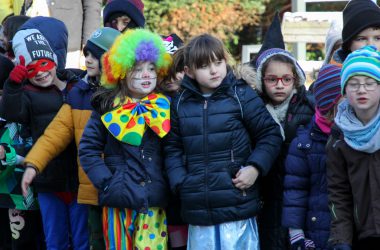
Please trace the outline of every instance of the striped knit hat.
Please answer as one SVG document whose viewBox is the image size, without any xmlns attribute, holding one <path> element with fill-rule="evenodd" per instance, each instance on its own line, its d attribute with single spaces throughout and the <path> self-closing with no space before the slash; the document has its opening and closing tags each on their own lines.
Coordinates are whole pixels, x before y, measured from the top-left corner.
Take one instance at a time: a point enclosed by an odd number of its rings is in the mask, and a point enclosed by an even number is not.
<svg viewBox="0 0 380 250">
<path fill-rule="evenodd" d="M 380 81 L 380 52 L 373 46 L 366 46 L 349 54 L 345 61 L 344 61 L 342 70 L 341 75 L 341 88 L 342 94 L 345 94 L 345 87 L 348 80 L 352 77 L 357 75 L 361 75 L 370 77 L 376 80 L 376 81 Z"/>
<path fill-rule="evenodd" d="M 326 115 L 330 109 L 334 106 L 341 96 L 341 88 L 340 84 L 341 80 L 340 76 L 341 68 L 335 65 L 327 64 L 320 69 L 317 80 L 315 82 L 313 87 L 313 91 L 316 102 L 316 107 L 322 115 Z"/>
</svg>

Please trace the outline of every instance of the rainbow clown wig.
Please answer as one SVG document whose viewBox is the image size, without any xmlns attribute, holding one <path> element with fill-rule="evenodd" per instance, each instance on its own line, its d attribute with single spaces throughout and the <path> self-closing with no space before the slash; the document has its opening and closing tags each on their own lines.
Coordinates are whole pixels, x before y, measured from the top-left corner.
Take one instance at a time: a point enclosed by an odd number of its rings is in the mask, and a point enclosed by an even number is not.
<svg viewBox="0 0 380 250">
<path fill-rule="evenodd" d="M 167 53 L 161 37 L 158 35 L 144 29 L 134 29 L 132 30 L 128 30 L 117 38 L 109 51 L 105 53 L 101 60 L 103 69 L 101 79 L 101 85 L 107 88 L 112 88 L 116 87 L 119 81 L 127 76 L 131 71 L 137 62 L 151 62 L 155 64 L 159 77 L 165 77 L 167 74 L 172 62 L 171 56 Z"/>
</svg>

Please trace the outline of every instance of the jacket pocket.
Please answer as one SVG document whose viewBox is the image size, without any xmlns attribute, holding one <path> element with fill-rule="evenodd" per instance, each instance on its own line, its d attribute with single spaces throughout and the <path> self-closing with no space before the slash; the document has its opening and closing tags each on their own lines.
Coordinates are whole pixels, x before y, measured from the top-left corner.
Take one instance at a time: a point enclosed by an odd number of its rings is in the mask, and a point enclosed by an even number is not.
<svg viewBox="0 0 380 250">
<path fill-rule="evenodd" d="M 143 182 L 137 183 L 132 179 L 127 170 L 121 169 L 116 169 L 111 180 L 105 190 L 99 192 L 99 205 L 103 206 L 123 208 L 128 208 L 138 210 L 146 206 L 145 197 L 145 186 Z"/>
</svg>

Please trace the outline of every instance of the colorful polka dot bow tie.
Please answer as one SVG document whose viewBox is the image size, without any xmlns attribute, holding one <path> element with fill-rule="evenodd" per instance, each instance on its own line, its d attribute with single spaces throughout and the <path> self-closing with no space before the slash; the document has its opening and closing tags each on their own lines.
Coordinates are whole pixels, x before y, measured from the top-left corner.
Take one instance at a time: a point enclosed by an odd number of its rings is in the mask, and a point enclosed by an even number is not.
<svg viewBox="0 0 380 250">
<path fill-rule="evenodd" d="M 119 97 L 115 100 L 114 104 L 117 108 L 105 114 L 101 117 L 103 123 L 111 134 L 120 141 L 136 146 L 140 146 L 144 134 L 148 125 L 161 139 L 170 131 L 170 101 L 165 95 L 158 93 L 152 93 L 135 103 L 129 96 L 121 105 Z"/>
</svg>

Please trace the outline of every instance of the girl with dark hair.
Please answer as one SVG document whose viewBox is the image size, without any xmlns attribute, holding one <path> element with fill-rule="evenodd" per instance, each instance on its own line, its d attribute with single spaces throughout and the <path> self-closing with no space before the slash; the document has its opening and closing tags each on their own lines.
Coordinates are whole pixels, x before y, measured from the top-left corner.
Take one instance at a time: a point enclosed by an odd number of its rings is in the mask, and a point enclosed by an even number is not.
<svg viewBox="0 0 380 250">
<path fill-rule="evenodd" d="M 281 127 L 284 143 L 281 148 L 281 152 L 267 176 L 263 178 L 261 183 L 263 204 L 264 204 L 262 211 L 258 217 L 259 228 L 261 243 L 261 249 L 266 250 L 273 250 L 288 249 L 289 245 L 288 230 L 281 225 L 282 207 L 283 201 L 284 163 L 288 148 L 292 140 L 296 135 L 297 128 L 308 124 L 314 112 L 314 104 L 313 97 L 307 93 L 304 85 L 305 81 L 305 74 L 293 56 L 288 52 L 282 49 L 276 48 L 265 50 L 259 57 L 256 62 L 257 74 L 257 80 L 255 88 L 263 99 L 269 112 Z M 293 244 L 293 232 L 290 232 L 290 240 Z"/>
</svg>

